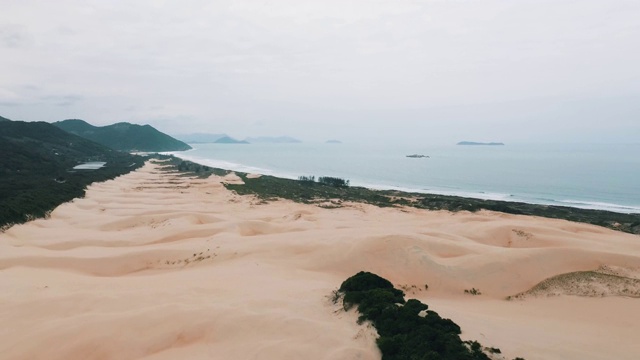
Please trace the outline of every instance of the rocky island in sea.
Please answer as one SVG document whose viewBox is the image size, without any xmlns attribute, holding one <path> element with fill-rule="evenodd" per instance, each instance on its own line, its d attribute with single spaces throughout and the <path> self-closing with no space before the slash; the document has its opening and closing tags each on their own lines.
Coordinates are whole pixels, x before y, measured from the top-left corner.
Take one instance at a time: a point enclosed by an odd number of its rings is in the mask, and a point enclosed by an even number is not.
<svg viewBox="0 0 640 360">
<path fill-rule="evenodd" d="M 214 141 L 213 143 L 220 144 L 249 144 L 249 142 L 245 140 L 237 140 L 228 136 L 224 136 Z"/>
<path fill-rule="evenodd" d="M 407 158 L 429 158 L 429 156 L 422 154 L 413 154 L 409 155 L 406 155 Z"/>
<path fill-rule="evenodd" d="M 496 146 L 500 146 L 505 145 L 504 143 L 500 142 L 480 142 L 464 141 L 460 141 L 462 142 L 459 142 L 455 145 L 481 145 Z"/>
</svg>

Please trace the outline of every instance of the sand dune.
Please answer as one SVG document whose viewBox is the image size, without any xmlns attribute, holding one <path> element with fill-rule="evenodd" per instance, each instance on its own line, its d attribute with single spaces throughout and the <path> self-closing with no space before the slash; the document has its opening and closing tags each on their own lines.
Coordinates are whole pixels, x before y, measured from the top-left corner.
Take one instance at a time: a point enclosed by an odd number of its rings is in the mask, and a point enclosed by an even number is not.
<svg viewBox="0 0 640 360">
<path fill-rule="evenodd" d="M 16 226 L 0 235 L 0 283 L 2 287 L 0 310 L 0 359 L 380 359 L 372 328 L 356 324 L 357 314 L 342 312 L 328 297 L 345 279 L 361 269 L 378 273 L 462 326 L 464 338 L 476 339 L 488 346 L 499 347 L 508 359 L 519 356 L 529 359 L 636 359 L 640 349 L 636 338 L 640 330 L 640 299 L 625 296 L 617 285 L 595 297 L 578 297 L 572 292 L 531 293 L 523 300 L 504 300 L 508 296 L 523 293 L 547 279 L 569 273 L 600 270 L 601 280 L 614 276 L 636 279 L 640 268 L 640 237 L 593 226 L 548 219 L 483 212 L 473 214 L 411 209 L 383 209 L 361 204 L 345 204 L 342 208 L 328 209 L 282 201 L 265 204 L 250 197 L 240 197 L 224 189 L 222 182 L 242 183 L 237 175 L 197 179 L 161 172 L 157 165 L 148 164 L 139 171 L 90 187 L 86 197 L 57 207 L 50 218 Z M 464 294 L 470 288 L 480 289 L 482 296 Z M 588 283 L 600 290 L 609 288 Z"/>
</svg>

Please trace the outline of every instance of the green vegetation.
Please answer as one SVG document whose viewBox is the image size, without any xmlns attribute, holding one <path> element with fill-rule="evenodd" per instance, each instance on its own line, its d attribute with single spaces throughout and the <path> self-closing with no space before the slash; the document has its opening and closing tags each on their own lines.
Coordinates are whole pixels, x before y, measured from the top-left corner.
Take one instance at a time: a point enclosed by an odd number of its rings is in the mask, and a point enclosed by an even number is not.
<svg viewBox="0 0 640 360">
<path fill-rule="evenodd" d="M 195 163 L 190 161 L 185 161 L 179 158 L 170 155 L 154 154 L 152 157 L 156 159 L 163 160 L 165 165 L 165 170 L 172 170 L 182 172 L 186 176 L 193 175 L 202 178 L 206 178 L 212 175 L 224 176 L 230 173 L 232 171 L 215 168 L 213 168 Z"/>
<path fill-rule="evenodd" d="M 116 150 L 129 151 L 154 152 L 169 151 L 179 151 L 191 149 L 190 146 L 159 131 L 149 125 L 141 125 L 126 123 L 117 123 L 109 126 L 97 127 L 90 124 L 82 120 L 75 119 L 71 119 L 57 122 L 53 124 L 63 130 L 90 140 Z"/>
<path fill-rule="evenodd" d="M 427 305 L 415 299 L 405 301 L 403 292 L 397 289 L 387 280 L 369 272 L 360 272 L 343 282 L 333 299 L 337 302 L 342 294 L 344 307 L 346 311 L 355 306 L 360 314 L 358 322 L 370 321 L 377 330 L 379 337 L 376 341 L 382 353 L 382 360 L 409 360 L 418 359 L 461 360 L 490 359 L 483 351 L 495 354 L 501 353 L 500 349 L 494 348 L 483 348 L 481 344 L 476 341 L 464 341 L 460 339 L 461 330 L 459 326 L 449 319 L 442 318 L 436 312 L 429 310 Z"/>
<path fill-rule="evenodd" d="M 640 234 L 640 214 L 625 214 L 599 210 L 592 210 L 567 207 L 541 205 L 491 200 L 486 200 L 442 195 L 404 192 L 392 190 L 374 190 L 361 187 L 336 187 L 318 182 L 310 182 L 312 176 L 304 176 L 299 179 L 303 181 L 280 178 L 264 175 L 258 178 L 247 178 L 246 173 L 235 173 L 243 179 L 245 185 L 230 184 L 224 186 L 240 195 L 254 195 L 265 201 L 275 200 L 281 198 L 308 204 L 321 204 L 329 202 L 336 204 L 335 199 L 339 199 L 338 204 L 348 201 L 366 203 L 380 207 L 405 206 L 431 210 L 445 210 L 454 212 L 465 211 L 476 212 L 482 210 L 488 210 L 512 214 L 527 215 L 568 220 L 596 225 L 627 233 Z M 178 164 L 183 163 L 192 168 L 200 165 L 174 157 L 170 162 L 177 171 Z M 223 176 L 231 171 L 220 169 L 210 169 L 212 170 L 196 174 L 202 178 L 214 173 Z"/>
<path fill-rule="evenodd" d="M 192 172 L 198 175 L 202 174 L 203 175 L 209 176 L 210 175 L 209 171 L 212 170 L 207 166 L 203 166 L 198 164 L 181 162 L 177 166 L 178 171 L 185 172 Z"/>
<path fill-rule="evenodd" d="M 298 181 L 302 182 L 308 185 L 315 183 L 315 176 L 299 176 Z"/>
<path fill-rule="evenodd" d="M 471 289 L 465 289 L 464 292 L 465 294 L 476 295 L 480 295 L 482 294 L 479 289 L 473 288 Z"/>
<path fill-rule="evenodd" d="M 322 176 L 318 178 L 318 183 L 324 185 L 340 188 L 349 186 L 349 180 L 333 177 Z M 299 176 L 298 179 L 303 185 L 313 185 L 316 181 L 315 176 Z"/>
<path fill-rule="evenodd" d="M 43 122 L 0 121 L 0 209 L 0 228 L 17 223 L 22 223 L 31 219 L 45 216 L 58 205 L 84 195 L 85 188 L 91 183 L 111 179 L 144 165 L 144 158 L 119 152 L 66 132 L 50 124 Z M 73 170 L 73 166 L 88 161 L 99 161 L 106 162 L 105 167 L 97 170 Z"/>
<path fill-rule="evenodd" d="M 349 180 L 333 177 L 328 177 L 324 176 L 318 178 L 318 183 L 326 185 L 341 188 L 350 186 L 349 185 Z"/>
</svg>

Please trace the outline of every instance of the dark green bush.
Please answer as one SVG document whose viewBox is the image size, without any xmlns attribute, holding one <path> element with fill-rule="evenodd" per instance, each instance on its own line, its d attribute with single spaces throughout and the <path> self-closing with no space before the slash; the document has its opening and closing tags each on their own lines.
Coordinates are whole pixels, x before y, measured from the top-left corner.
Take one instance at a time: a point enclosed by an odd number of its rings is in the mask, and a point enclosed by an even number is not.
<svg viewBox="0 0 640 360">
<path fill-rule="evenodd" d="M 383 360 L 402 360 L 425 359 L 464 360 L 489 359 L 482 351 L 482 347 L 476 342 L 465 343 L 459 338 L 460 330 L 459 326 L 449 319 L 441 318 L 436 312 L 428 310 L 428 306 L 415 299 L 404 301 L 404 294 L 401 290 L 395 289 L 389 281 L 369 272 L 360 272 L 342 283 L 340 290 L 344 295 L 345 309 L 357 304 L 360 315 L 359 321 L 371 321 L 377 330 L 379 336 L 377 343 L 382 353 Z"/>
<path fill-rule="evenodd" d="M 344 292 L 363 291 L 378 289 L 394 289 L 393 284 L 387 280 L 375 274 L 368 272 L 361 271 L 355 275 L 349 278 L 342 283 L 339 290 Z M 399 289 L 398 291 L 402 293 Z"/>
<path fill-rule="evenodd" d="M 323 176 L 318 178 L 318 182 L 322 184 L 331 186 L 336 187 L 348 187 L 349 185 L 349 180 L 347 180 L 340 178 Z"/>
<path fill-rule="evenodd" d="M 299 176 L 298 180 L 301 181 L 307 181 L 314 182 L 315 180 L 315 176 Z"/>
</svg>

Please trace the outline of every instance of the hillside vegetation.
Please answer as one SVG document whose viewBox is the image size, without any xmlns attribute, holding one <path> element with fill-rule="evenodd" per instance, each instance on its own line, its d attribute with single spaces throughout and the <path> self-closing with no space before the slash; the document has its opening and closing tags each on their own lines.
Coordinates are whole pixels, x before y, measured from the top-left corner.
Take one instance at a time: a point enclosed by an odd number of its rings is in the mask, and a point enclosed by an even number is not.
<svg viewBox="0 0 640 360">
<path fill-rule="evenodd" d="M 129 151 L 154 152 L 171 151 L 182 151 L 191 149 L 191 147 L 185 143 L 161 132 L 149 125 L 140 125 L 127 123 L 123 122 L 101 127 L 94 126 L 82 120 L 76 119 L 71 119 L 52 123 L 57 127 L 63 130 L 90 140 L 116 150 Z"/>
<path fill-rule="evenodd" d="M 0 121 L 0 206 L 0 228 L 15 223 L 21 223 L 33 218 L 42 217 L 61 203 L 83 196 L 86 186 L 97 181 L 104 181 L 128 172 L 143 165 L 144 158 L 117 151 L 64 131 L 48 123 L 40 122 Z M 87 161 L 96 161 L 107 162 L 103 168 L 96 170 L 73 170 L 73 167 Z"/>
</svg>

